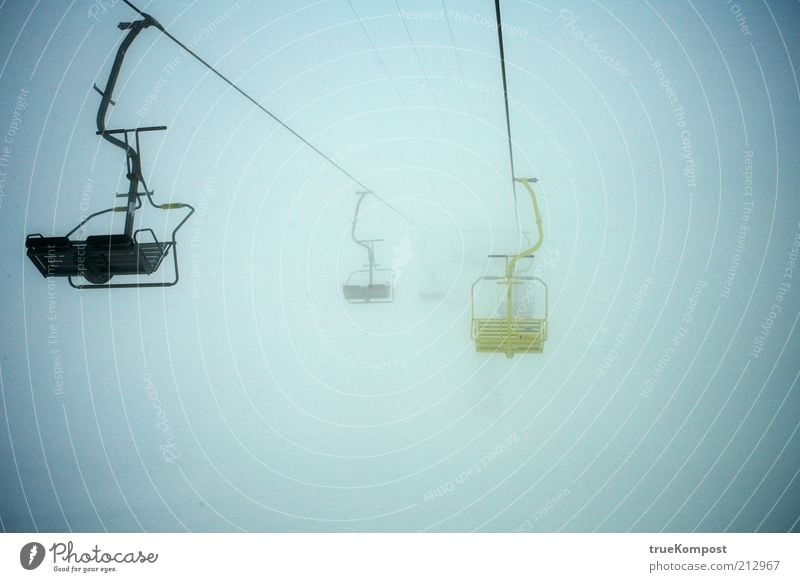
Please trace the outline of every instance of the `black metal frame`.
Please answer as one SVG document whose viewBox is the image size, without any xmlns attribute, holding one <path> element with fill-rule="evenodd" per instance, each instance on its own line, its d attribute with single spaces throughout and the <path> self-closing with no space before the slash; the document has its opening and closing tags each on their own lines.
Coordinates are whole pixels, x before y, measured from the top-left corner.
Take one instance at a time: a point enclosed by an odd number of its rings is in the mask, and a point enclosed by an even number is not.
<svg viewBox="0 0 800 582">
<path fill-rule="evenodd" d="M 104 90 L 94 87 L 101 97 L 96 120 L 98 136 L 125 151 L 128 186 L 128 192 L 117 196 L 126 198 L 126 205 L 107 209 L 91 214 L 63 237 L 45 237 L 39 233 L 26 236 L 27 255 L 44 277 L 66 276 L 71 286 L 77 289 L 168 287 L 178 283 L 179 275 L 176 248 L 176 234 L 195 210 L 191 205 L 180 203 L 155 204 L 141 172 L 140 133 L 165 130 L 167 126 L 154 126 L 125 129 L 106 129 L 106 120 L 109 105 L 115 105 L 112 97 L 127 50 L 143 29 L 153 26 L 163 30 L 160 24 L 144 12 L 141 20 L 119 23 L 119 29 L 128 31 L 118 49 Z M 155 209 L 188 209 L 188 213 L 173 230 L 171 240 L 160 242 L 151 228 L 134 229 L 135 212 L 142 206 L 141 199 L 143 195 Z M 111 212 L 126 212 L 123 234 L 89 236 L 83 241 L 72 241 L 69 237 L 93 218 Z M 149 283 L 107 283 L 111 278 L 118 275 L 149 275 L 157 271 L 171 250 L 173 256 L 174 280 Z M 153 242 L 139 242 L 139 233 L 149 233 Z M 74 277 L 83 277 L 89 284 L 75 284 Z M 134 133 L 134 144 L 128 137 Z"/>
</svg>

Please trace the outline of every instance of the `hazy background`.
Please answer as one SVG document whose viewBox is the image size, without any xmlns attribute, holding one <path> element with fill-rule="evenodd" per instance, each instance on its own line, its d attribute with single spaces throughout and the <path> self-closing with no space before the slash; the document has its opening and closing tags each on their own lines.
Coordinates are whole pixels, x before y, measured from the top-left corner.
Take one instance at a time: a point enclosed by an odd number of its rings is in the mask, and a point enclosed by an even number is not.
<svg viewBox="0 0 800 582">
<path fill-rule="evenodd" d="M 387 239 L 375 248 L 379 263 L 396 271 L 396 301 L 387 305 L 349 305 L 341 297 L 341 284 L 365 259 L 348 234 L 358 187 L 153 28 L 141 32 L 123 66 L 108 127 L 167 124 L 168 132 L 143 134 L 143 171 L 158 200 L 192 203 L 198 210 L 178 236 L 181 284 L 165 290 L 75 291 L 62 279 L 44 280 L 23 253 L 26 234 L 64 235 L 87 214 L 114 204 L 113 193 L 126 190 L 123 153 L 94 135 L 99 96 L 123 33 L 115 25 L 137 16 L 121 2 L 36 3 L 7 0 L 0 3 L 0 218 L 2 325 L 0 373 L 0 526 L 6 531 L 798 531 L 800 527 L 800 335 L 800 250 L 798 35 L 798 2 L 506 2 L 502 4 L 517 175 L 537 177 L 546 238 L 532 268 L 550 287 L 550 336 L 542 355 L 477 354 L 470 338 L 469 287 L 477 277 L 502 271 L 486 254 L 515 250 L 534 227 L 525 191 L 518 187 L 518 229 L 510 180 L 493 2 L 473 1 L 141 2 L 163 25 L 388 202 L 369 197 L 363 203 L 359 235 Z M 182 213 L 149 211 L 140 220 L 165 238 Z M 446 298 L 439 304 L 421 303 L 432 264 Z M 88 234 L 122 227 L 98 219 Z M 150 278 L 170 277 L 171 263 Z"/>
</svg>

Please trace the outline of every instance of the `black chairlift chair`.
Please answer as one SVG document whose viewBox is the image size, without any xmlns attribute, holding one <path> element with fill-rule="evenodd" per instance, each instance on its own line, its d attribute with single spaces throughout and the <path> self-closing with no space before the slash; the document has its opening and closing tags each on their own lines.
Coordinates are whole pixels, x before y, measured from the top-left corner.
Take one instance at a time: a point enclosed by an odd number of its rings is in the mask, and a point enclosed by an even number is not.
<svg viewBox="0 0 800 582">
<path fill-rule="evenodd" d="M 389 303 L 394 301 L 393 284 L 394 273 L 391 269 L 379 268 L 374 258 L 374 243 L 383 241 L 383 239 L 357 239 L 355 232 L 361 204 L 369 191 L 362 191 L 355 193 L 359 198 L 356 205 L 351 230 L 351 235 L 355 243 L 366 249 L 368 262 L 365 268 L 352 272 L 343 286 L 343 294 L 346 300 L 351 303 Z"/>
<path fill-rule="evenodd" d="M 139 133 L 166 130 L 165 126 L 107 130 L 104 126 L 109 104 L 113 105 L 112 96 L 126 52 L 141 30 L 152 25 L 163 30 L 158 22 L 147 14 L 143 14 L 143 20 L 119 23 L 119 29 L 128 31 L 118 50 L 104 91 L 94 87 L 101 96 L 97 117 L 97 134 L 126 152 L 128 192 L 117 196 L 127 198 L 126 206 L 113 207 L 91 214 L 65 236 L 44 237 L 41 233 L 28 235 L 26 239 L 27 255 L 44 277 L 67 277 L 71 286 L 77 289 L 163 287 L 175 285 L 179 278 L 176 251 L 176 233 L 194 211 L 190 205 L 182 203 L 155 204 L 141 173 Z M 133 229 L 135 213 L 142 206 L 141 197 L 146 197 L 151 206 L 160 209 L 184 208 L 189 211 L 174 229 L 170 241 L 159 241 L 151 228 Z M 84 240 L 71 240 L 70 236 L 93 218 L 111 212 L 126 212 L 124 229 L 121 234 L 89 236 Z M 114 276 L 129 275 L 139 276 L 153 274 L 171 251 L 173 255 L 174 279 L 170 281 L 146 282 L 108 283 Z M 81 277 L 89 283 L 75 283 L 74 277 Z M 129 138 L 132 133 L 134 137 L 132 145 Z"/>
</svg>

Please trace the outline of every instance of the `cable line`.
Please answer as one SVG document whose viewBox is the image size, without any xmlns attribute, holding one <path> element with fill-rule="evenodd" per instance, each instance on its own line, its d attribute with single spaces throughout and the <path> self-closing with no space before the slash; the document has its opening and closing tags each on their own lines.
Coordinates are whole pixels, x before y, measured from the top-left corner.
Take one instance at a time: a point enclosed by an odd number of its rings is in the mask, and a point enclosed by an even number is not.
<svg viewBox="0 0 800 582">
<path fill-rule="evenodd" d="M 363 33 L 371 47 L 373 52 L 381 65 L 384 71 L 386 78 L 391 82 L 399 101 L 403 107 L 408 107 L 403 99 L 397 84 L 389 71 L 377 48 L 367 30 L 361 18 L 350 0 L 347 1 L 352 11 L 358 22 Z"/>
<path fill-rule="evenodd" d="M 417 228 L 425 232 L 423 228 L 381 197 L 376 194 L 349 172 L 306 139 L 286 123 L 276 116 L 219 71 L 166 30 L 156 19 L 141 10 L 128 0 L 122 1 L 144 18 L 150 21 L 166 36 L 187 52 L 255 106 L 284 128 L 355 183 L 391 209 L 395 213 L 403 219 Z"/>
<path fill-rule="evenodd" d="M 512 184 L 512 188 L 514 196 L 515 210 L 515 214 L 518 231 L 520 227 L 517 205 L 515 174 L 511 132 L 507 82 L 502 27 L 500 7 L 500 0 L 495 0 L 495 4 L 496 20 L 501 68 L 507 132 Z"/>
<path fill-rule="evenodd" d="M 472 136 L 479 151 L 481 148 L 481 144 L 475 122 L 475 117 L 472 112 L 471 104 L 468 91 L 466 87 L 466 80 L 458 48 L 456 44 L 449 16 L 449 12 L 445 0 L 441 0 L 442 9 L 444 14 L 452 47 L 460 77 L 462 90 L 464 95 L 467 115 L 470 120 L 470 125 L 472 132 Z"/>
<path fill-rule="evenodd" d="M 417 62 L 425 78 L 425 82 L 431 95 L 439 117 L 441 122 L 445 124 L 444 119 L 441 112 L 442 108 L 438 101 L 434 90 L 430 81 L 430 77 L 422 60 L 420 53 L 409 28 L 398 0 L 395 0 L 395 5 L 407 36 L 415 54 Z"/>
</svg>

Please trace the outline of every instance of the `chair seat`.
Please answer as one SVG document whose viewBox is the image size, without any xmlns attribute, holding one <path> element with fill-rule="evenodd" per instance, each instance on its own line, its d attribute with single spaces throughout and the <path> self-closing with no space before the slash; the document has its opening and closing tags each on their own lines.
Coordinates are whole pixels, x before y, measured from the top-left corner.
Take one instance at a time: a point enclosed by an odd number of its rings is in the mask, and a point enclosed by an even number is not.
<svg viewBox="0 0 800 582">
<path fill-rule="evenodd" d="M 524 319 L 488 318 L 486 319 L 474 319 L 473 324 L 473 338 L 476 343 L 476 350 L 480 352 L 501 352 L 510 357 L 515 353 L 543 353 L 543 344 L 546 338 L 546 321 L 541 319 Z"/>
<path fill-rule="evenodd" d="M 356 302 L 365 302 L 373 300 L 383 300 L 391 298 L 392 292 L 392 287 L 388 284 L 383 284 L 361 285 L 346 284 L 342 286 L 345 299 Z"/>
<path fill-rule="evenodd" d="M 71 241 L 65 237 L 51 237 L 31 236 L 26 239 L 27 255 L 44 277 L 62 276 L 67 277 L 79 276 L 96 281 L 108 280 L 115 275 L 148 275 L 156 271 L 172 243 L 151 242 L 139 243 L 124 235 L 99 235 L 89 237 L 84 241 Z"/>
</svg>

